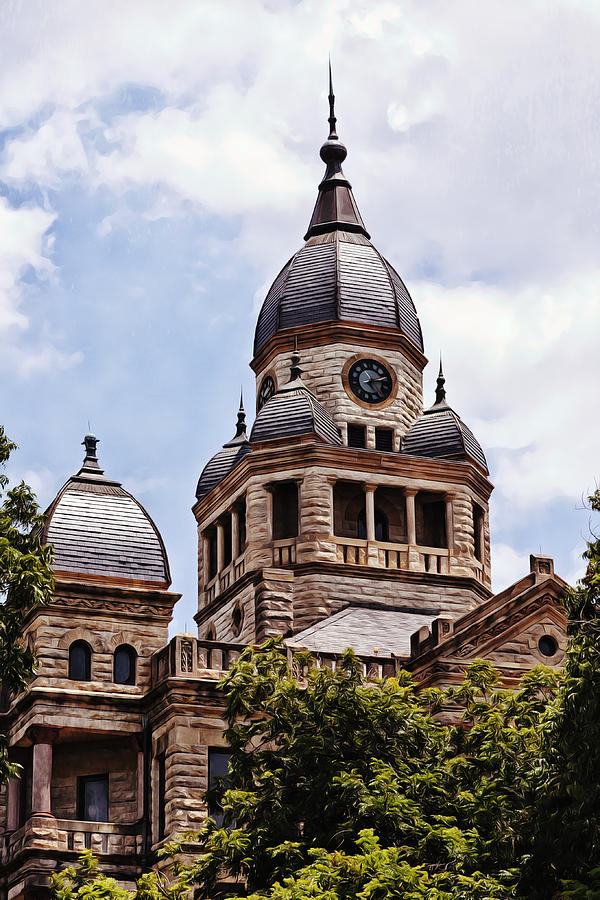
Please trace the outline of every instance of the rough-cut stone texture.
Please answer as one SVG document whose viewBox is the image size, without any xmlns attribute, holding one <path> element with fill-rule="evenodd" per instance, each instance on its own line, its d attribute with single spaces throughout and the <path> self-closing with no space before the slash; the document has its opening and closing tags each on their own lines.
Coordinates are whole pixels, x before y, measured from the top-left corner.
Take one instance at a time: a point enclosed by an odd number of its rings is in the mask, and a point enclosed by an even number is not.
<svg viewBox="0 0 600 900">
<path fill-rule="evenodd" d="M 422 410 L 422 373 L 400 350 L 393 348 L 384 350 L 353 344 L 335 343 L 327 346 L 302 347 L 300 354 L 303 381 L 330 413 L 344 435 L 348 421 L 359 423 L 372 427 L 395 428 L 396 450 L 399 445 L 399 440 L 408 430 Z M 345 390 L 342 378 L 342 371 L 347 360 L 357 354 L 382 360 L 396 375 L 398 386 L 396 397 L 387 407 L 377 409 L 364 408 L 353 401 Z M 290 378 L 290 357 L 288 353 L 280 353 L 263 370 L 257 373 L 257 397 L 262 379 L 267 372 L 275 372 L 277 386 L 285 384 Z M 374 447 L 374 431 L 370 436 Z"/>
</svg>

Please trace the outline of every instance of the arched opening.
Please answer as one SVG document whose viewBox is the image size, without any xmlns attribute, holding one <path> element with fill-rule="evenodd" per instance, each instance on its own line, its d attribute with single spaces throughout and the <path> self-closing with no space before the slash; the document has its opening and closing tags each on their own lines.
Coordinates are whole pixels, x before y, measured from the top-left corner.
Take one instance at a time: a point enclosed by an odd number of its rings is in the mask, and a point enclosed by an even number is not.
<svg viewBox="0 0 600 900">
<path fill-rule="evenodd" d="M 115 650 L 114 657 L 114 681 L 117 684 L 130 685 L 135 685 L 136 673 L 136 664 L 137 654 L 134 648 L 128 645 L 121 645 Z"/>
<path fill-rule="evenodd" d="M 387 517 L 380 508 L 376 506 L 374 511 L 375 525 L 375 541 L 389 542 L 389 525 Z M 365 509 L 361 509 L 357 517 L 357 535 L 359 539 L 367 539 L 366 516 Z"/>
<path fill-rule="evenodd" d="M 206 633 L 206 640 L 211 641 L 216 641 L 216 629 L 214 624 L 210 623 L 207 628 Z"/>
<path fill-rule="evenodd" d="M 435 548 L 448 548 L 446 529 L 446 508 L 443 496 L 436 493 L 423 491 L 418 493 L 415 500 L 416 537 L 418 545 Z"/>
<path fill-rule="evenodd" d="M 91 649 L 87 643 L 81 639 L 72 643 L 69 648 L 69 663 L 68 665 L 69 679 L 81 681 L 91 681 Z"/>
<path fill-rule="evenodd" d="M 298 488 L 296 482 L 283 482 L 272 486 L 272 532 L 273 540 L 280 540 L 297 537 L 298 533 Z"/>
</svg>

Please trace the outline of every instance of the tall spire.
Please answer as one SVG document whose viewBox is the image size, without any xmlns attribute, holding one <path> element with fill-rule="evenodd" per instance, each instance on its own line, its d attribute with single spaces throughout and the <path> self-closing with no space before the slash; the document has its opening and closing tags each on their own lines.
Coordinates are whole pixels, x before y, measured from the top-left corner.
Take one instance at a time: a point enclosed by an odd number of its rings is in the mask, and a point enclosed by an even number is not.
<svg viewBox="0 0 600 900">
<path fill-rule="evenodd" d="M 240 444 L 244 444 L 248 442 L 246 419 L 246 415 L 243 402 L 243 393 L 241 389 L 240 394 L 240 401 L 239 408 L 237 413 L 236 430 L 234 437 L 223 446 L 225 447 L 234 446 Z"/>
<path fill-rule="evenodd" d="M 436 400 L 436 405 L 441 403 L 445 400 L 446 396 L 446 392 L 444 387 L 445 383 L 445 378 L 443 374 L 442 362 L 441 353 L 440 355 L 440 361 L 439 372 L 436 384 L 436 390 L 435 394 Z"/>
<path fill-rule="evenodd" d="M 348 154 L 344 144 L 340 141 L 336 131 L 335 100 L 332 78 L 331 63 L 329 59 L 329 136 L 320 149 L 320 157 L 326 165 L 326 172 L 318 188 L 319 192 L 305 240 L 315 235 L 338 230 L 360 233 L 369 238 L 361 216 L 353 196 L 351 187 L 342 170 L 342 163 Z"/>
<path fill-rule="evenodd" d="M 333 92 L 332 74 L 331 65 L 331 59 L 329 56 L 329 96 L 328 94 L 330 114 L 328 121 L 329 121 L 330 129 L 329 140 L 337 139 L 336 129 L 335 128 L 337 119 L 336 119 L 334 110 L 335 102 L 335 96 Z"/>
</svg>

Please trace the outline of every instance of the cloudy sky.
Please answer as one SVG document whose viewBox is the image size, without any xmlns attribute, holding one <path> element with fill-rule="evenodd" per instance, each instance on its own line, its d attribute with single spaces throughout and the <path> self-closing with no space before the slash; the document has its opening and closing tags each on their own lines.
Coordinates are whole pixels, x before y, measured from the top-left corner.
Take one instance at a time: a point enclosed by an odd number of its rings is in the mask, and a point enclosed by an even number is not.
<svg viewBox="0 0 600 900">
<path fill-rule="evenodd" d="M 600 206 L 600 6 L 596 0 L 356 0 L 169 0 L 4 0 L 0 4 L 0 421 L 20 446 L 10 473 L 30 481 L 44 506 L 79 465 L 88 422 L 101 439 L 101 461 L 151 512 L 167 543 L 176 590 L 184 592 L 174 627 L 191 627 L 195 603 L 195 524 L 190 509 L 203 462 L 232 434 L 240 383 L 252 407 L 251 343 L 257 311 L 273 277 L 302 240 L 322 172 L 318 149 L 326 134 L 327 53 L 332 52 L 340 135 L 350 150 L 345 170 L 373 241 L 405 278 L 420 314 L 430 366 L 425 371 L 426 400 L 433 399 L 436 357 L 443 351 L 449 400 L 484 444 L 496 488 L 492 502 L 495 588 L 501 588 L 527 571 L 530 551 L 552 554 L 559 574 L 573 580 L 590 521 L 581 499 L 594 488 L 600 467 L 597 402 L 600 271 L 598 213 Z"/>
</svg>

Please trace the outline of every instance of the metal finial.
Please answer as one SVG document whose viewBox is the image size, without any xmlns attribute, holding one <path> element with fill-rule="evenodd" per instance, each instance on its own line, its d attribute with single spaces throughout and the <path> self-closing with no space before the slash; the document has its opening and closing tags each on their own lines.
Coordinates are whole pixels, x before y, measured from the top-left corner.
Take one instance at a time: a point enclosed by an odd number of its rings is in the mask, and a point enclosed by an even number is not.
<svg viewBox="0 0 600 900">
<path fill-rule="evenodd" d="M 302 374 L 302 370 L 299 365 L 300 361 L 300 357 L 297 351 L 297 336 L 295 339 L 294 351 L 291 358 L 290 377 L 290 381 L 294 381 L 300 378 Z"/>
<path fill-rule="evenodd" d="M 436 389 L 435 395 L 436 399 L 436 405 L 444 401 L 446 396 L 446 392 L 444 388 L 445 378 L 443 374 L 442 362 L 441 353 L 440 355 L 440 362 L 439 373 L 436 384 L 437 384 Z"/>
<path fill-rule="evenodd" d="M 237 414 L 236 433 L 235 437 L 237 438 L 242 436 L 246 436 L 246 416 L 243 404 L 243 395 L 241 391 L 240 398 L 240 404 L 239 409 Z"/>
<path fill-rule="evenodd" d="M 334 107 L 335 103 L 335 96 L 333 92 L 332 74 L 331 63 L 331 59 L 329 56 L 329 93 L 328 97 L 329 101 L 329 118 L 328 118 L 330 129 L 329 139 L 333 139 L 337 138 L 336 129 L 336 119 Z"/>
<path fill-rule="evenodd" d="M 95 435 L 90 432 L 86 434 L 82 443 L 86 450 L 86 460 L 92 460 L 97 461 L 97 456 L 96 452 L 97 444 L 99 440 Z"/>
</svg>

